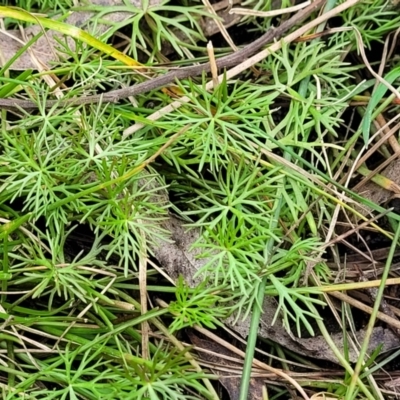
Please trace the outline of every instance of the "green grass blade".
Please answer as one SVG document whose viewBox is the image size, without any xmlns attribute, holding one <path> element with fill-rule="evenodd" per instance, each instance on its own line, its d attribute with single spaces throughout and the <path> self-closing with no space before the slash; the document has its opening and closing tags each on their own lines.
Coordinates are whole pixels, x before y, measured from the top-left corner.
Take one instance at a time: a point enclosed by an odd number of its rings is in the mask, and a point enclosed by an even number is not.
<svg viewBox="0 0 400 400">
<path fill-rule="evenodd" d="M 362 124 L 362 131 L 363 139 L 366 146 L 369 140 L 370 128 L 372 121 L 372 115 L 375 108 L 380 102 L 385 95 L 388 89 L 384 84 L 380 83 L 372 95 L 369 103 L 366 110 Z M 400 76 L 400 67 L 397 67 L 388 73 L 384 78 L 384 80 L 391 84 Z"/>
<path fill-rule="evenodd" d="M 4 98 L 11 94 L 13 90 L 19 86 L 21 84 L 27 81 L 27 80 L 31 75 L 33 70 L 29 69 L 23 72 L 14 79 L 10 80 L 10 81 L 0 88 L 0 98 Z"/>
</svg>

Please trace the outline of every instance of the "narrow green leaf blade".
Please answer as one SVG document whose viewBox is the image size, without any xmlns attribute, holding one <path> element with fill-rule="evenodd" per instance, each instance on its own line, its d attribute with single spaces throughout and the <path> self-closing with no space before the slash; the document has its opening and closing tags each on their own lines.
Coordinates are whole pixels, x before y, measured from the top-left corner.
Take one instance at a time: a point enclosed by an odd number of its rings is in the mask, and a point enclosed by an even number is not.
<svg viewBox="0 0 400 400">
<path fill-rule="evenodd" d="M 385 95 L 388 89 L 384 84 L 380 83 L 375 90 L 372 95 L 369 103 L 366 110 L 363 121 L 362 126 L 362 133 L 365 145 L 367 145 L 369 138 L 371 122 L 372 122 L 372 115 L 375 108 Z M 400 67 L 397 67 L 388 73 L 384 78 L 384 80 L 391 84 L 400 76 Z"/>
<path fill-rule="evenodd" d="M 25 71 L 24 71 L 20 74 L 12 81 L 7 83 L 3 86 L 0 89 L 0 98 L 4 98 L 11 94 L 14 89 L 19 85 L 27 81 L 27 80 L 30 76 L 33 70 L 29 69 Z"/>
</svg>

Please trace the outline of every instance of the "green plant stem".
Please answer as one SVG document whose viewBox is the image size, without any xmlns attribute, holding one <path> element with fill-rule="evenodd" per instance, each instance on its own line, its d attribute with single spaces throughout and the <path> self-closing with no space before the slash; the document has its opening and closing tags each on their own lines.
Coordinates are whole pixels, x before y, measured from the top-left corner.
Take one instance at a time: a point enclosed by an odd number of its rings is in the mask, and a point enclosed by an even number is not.
<svg viewBox="0 0 400 400">
<path fill-rule="evenodd" d="M 7 354 L 9 359 L 8 364 L 8 365 L 11 369 L 15 364 L 15 358 L 14 347 L 13 342 L 9 341 L 7 341 Z M 9 371 L 8 377 L 7 384 L 12 387 L 15 385 L 15 379 L 16 375 L 14 373 L 10 372 Z"/>
<path fill-rule="evenodd" d="M 246 352 L 240 390 L 239 400 L 248 400 L 248 392 L 251 372 L 259 325 L 261 316 L 265 293 L 265 289 L 268 277 L 264 277 L 258 287 L 257 299 L 254 303 L 248 339 L 247 342 Z M 277 227 L 281 210 L 283 203 L 283 196 L 278 194 L 276 204 L 275 211 L 273 215 L 273 219 L 270 226 L 271 232 Z M 272 256 L 273 247 L 275 243 L 275 239 L 271 237 L 268 241 L 265 250 L 265 266 L 267 266 Z M 283 182 L 281 186 L 285 186 Z"/>
<path fill-rule="evenodd" d="M 36 41 L 44 34 L 44 32 L 40 32 L 40 33 L 31 38 L 28 42 L 17 51 L 3 66 L 0 70 L 0 77 L 4 76 L 7 72 L 8 73 L 9 69 L 16 60 L 26 51 L 32 46 L 33 46 Z M 2 120 L 6 121 L 6 117 Z"/>
<path fill-rule="evenodd" d="M 374 303 L 373 311 L 370 317 L 365 336 L 360 352 L 358 360 L 355 367 L 354 372 L 351 379 L 350 385 L 346 394 L 345 400 L 349 400 L 353 398 L 353 393 L 357 384 L 359 384 L 359 377 L 366 353 L 367 353 L 369 341 L 376 321 L 377 316 L 383 296 L 386 281 L 388 277 L 394 254 L 396 248 L 400 237 L 400 224 L 398 224 L 396 229 L 394 238 L 392 242 L 388 256 L 383 273 L 382 272 L 381 283 L 379 287 L 376 299 Z"/>
<path fill-rule="evenodd" d="M 380 280 L 373 281 L 363 282 L 358 282 L 339 284 L 329 284 L 321 286 L 300 287 L 295 290 L 300 294 L 319 294 L 333 292 L 339 292 L 351 290 L 362 290 L 368 288 L 376 287 L 380 285 Z M 398 285 L 400 282 L 400 278 L 391 278 L 386 282 L 390 282 L 391 285 Z M 280 293 L 274 289 L 268 289 L 266 293 L 271 296 L 276 296 Z"/>
<path fill-rule="evenodd" d="M 316 319 L 319 328 L 324 338 L 331 349 L 337 358 L 338 360 L 348 373 L 349 375 L 353 375 L 354 371 L 348 363 L 332 339 L 330 334 L 326 328 L 323 319 Z M 358 385 L 361 390 L 369 400 L 376 400 L 374 396 L 369 392 L 367 388 L 361 380 L 357 377 L 356 381 Z M 314 313 L 318 313 L 314 306 L 315 305 L 310 305 Z"/>
</svg>

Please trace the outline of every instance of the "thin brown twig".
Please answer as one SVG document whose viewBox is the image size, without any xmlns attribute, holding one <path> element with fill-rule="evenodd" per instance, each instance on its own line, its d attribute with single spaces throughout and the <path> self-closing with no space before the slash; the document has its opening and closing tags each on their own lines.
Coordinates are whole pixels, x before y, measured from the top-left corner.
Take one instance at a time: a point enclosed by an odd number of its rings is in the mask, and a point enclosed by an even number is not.
<svg viewBox="0 0 400 400">
<path fill-rule="evenodd" d="M 372 314 L 372 307 L 368 306 L 361 302 L 341 292 L 335 291 L 328 294 L 349 304 L 354 307 L 359 309 L 369 314 Z M 385 322 L 390 326 L 395 328 L 396 330 L 400 330 L 400 321 L 382 312 L 378 311 L 377 318 Z"/>
<path fill-rule="evenodd" d="M 210 14 L 214 15 L 214 21 L 216 25 L 217 25 L 220 32 L 229 45 L 232 49 L 233 51 L 237 52 L 238 48 L 237 47 L 233 41 L 224 25 L 213 6 L 211 5 L 209 0 L 202 0 L 203 3 L 205 7 Z"/>
</svg>

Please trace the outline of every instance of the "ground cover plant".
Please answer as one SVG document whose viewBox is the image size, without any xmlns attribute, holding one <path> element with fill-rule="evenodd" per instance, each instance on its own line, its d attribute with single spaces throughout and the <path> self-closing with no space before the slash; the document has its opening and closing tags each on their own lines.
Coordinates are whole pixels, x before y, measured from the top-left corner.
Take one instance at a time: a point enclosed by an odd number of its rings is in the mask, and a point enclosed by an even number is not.
<svg viewBox="0 0 400 400">
<path fill-rule="evenodd" d="M 243 1 L 219 2 L 176 0 L 121 1 L 17 0 L 1 4 L 0 51 L 0 247 L 2 260 L 0 300 L 0 386 L 3 399 L 395 399 L 400 384 L 397 357 L 400 349 L 397 264 L 400 214 L 396 213 L 396 198 L 400 192 L 398 128 L 399 81 L 398 34 L 400 26 L 399 5 L 394 1 L 373 0 L 321 1 L 299 4 L 288 1 Z"/>
</svg>

